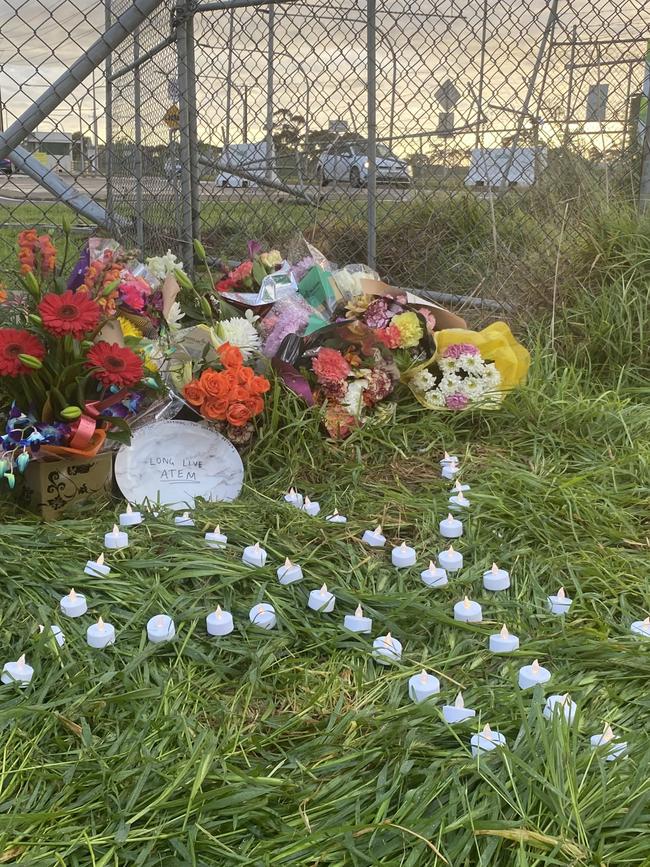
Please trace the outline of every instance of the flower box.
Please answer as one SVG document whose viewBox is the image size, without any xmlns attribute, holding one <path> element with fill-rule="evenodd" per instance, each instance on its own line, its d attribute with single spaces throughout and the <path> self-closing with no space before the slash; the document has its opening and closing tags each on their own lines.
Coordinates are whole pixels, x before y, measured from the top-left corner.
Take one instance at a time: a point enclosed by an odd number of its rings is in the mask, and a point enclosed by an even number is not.
<svg viewBox="0 0 650 867">
<path fill-rule="evenodd" d="M 40 460 L 30 462 L 16 488 L 20 504 L 38 514 L 45 521 L 57 521 L 71 505 L 78 506 L 86 500 L 93 500 L 108 489 L 112 479 L 113 465 L 113 455 L 109 452 L 103 452 L 90 459 L 80 459 Z"/>
</svg>

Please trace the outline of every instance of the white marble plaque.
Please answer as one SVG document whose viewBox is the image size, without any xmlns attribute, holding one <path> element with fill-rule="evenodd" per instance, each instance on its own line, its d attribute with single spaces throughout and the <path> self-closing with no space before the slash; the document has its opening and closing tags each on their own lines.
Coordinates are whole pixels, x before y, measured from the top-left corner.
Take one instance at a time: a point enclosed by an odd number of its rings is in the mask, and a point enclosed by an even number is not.
<svg viewBox="0 0 650 867">
<path fill-rule="evenodd" d="M 115 478 L 122 493 L 129 502 L 140 504 L 146 499 L 178 509 L 190 509 L 194 507 L 194 497 L 201 496 L 208 500 L 232 501 L 239 495 L 243 481 L 243 464 L 237 451 L 227 439 L 208 427 L 191 421 L 169 420 L 151 423 L 135 431 L 130 445 L 120 447 L 115 462 Z"/>
</svg>

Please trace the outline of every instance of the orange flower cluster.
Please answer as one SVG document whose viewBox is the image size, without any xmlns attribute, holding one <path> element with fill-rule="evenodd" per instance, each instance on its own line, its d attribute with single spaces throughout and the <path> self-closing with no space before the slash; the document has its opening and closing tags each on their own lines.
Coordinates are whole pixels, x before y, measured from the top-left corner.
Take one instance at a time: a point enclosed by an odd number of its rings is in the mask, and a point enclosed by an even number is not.
<svg viewBox="0 0 650 867">
<path fill-rule="evenodd" d="M 225 343 L 218 350 L 220 360 L 224 367 L 222 371 L 207 369 L 202 372 L 199 378 L 193 380 L 184 387 L 184 397 L 204 417 L 211 420 L 225 421 L 236 427 L 243 427 L 255 416 L 264 410 L 264 399 L 260 396 L 270 389 L 270 383 L 265 377 L 256 375 L 252 369 L 243 365 L 243 356 L 238 348 Z"/>
<path fill-rule="evenodd" d="M 44 235 L 39 237 L 35 229 L 29 229 L 18 233 L 18 256 L 20 264 L 20 270 L 23 275 L 34 272 L 37 265 L 37 257 L 39 262 L 41 275 L 45 277 L 54 272 L 56 265 L 56 251 L 49 235 Z"/>
<path fill-rule="evenodd" d="M 115 301 L 118 296 L 118 289 L 116 288 L 107 296 L 102 295 L 103 289 L 111 283 L 119 279 L 123 268 L 122 264 L 114 261 L 111 254 L 107 251 L 103 257 L 92 262 L 85 271 L 83 284 L 79 287 L 79 291 L 89 292 L 107 312 L 112 313 L 115 309 Z"/>
</svg>

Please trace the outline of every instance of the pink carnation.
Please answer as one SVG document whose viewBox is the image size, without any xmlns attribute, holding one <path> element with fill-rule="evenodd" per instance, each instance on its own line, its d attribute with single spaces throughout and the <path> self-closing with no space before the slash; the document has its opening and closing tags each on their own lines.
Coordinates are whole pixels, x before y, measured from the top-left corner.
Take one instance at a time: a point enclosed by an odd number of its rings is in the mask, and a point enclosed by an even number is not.
<svg viewBox="0 0 650 867">
<path fill-rule="evenodd" d="M 345 379 L 349 374 L 351 369 L 348 363 L 340 352 L 329 348 L 324 347 L 319 350 L 318 355 L 313 359 L 312 366 L 313 370 L 320 382 L 333 382 Z"/>
<path fill-rule="evenodd" d="M 230 273 L 229 277 L 236 282 L 243 281 L 251 275 L 253 270 L 253 262 L 249 261 L 244 261 L 232 271 Z"/>
<path fill-rule="evenodd" d="M 477 347 L 471 344 L 466 344 L 460 343 L 450 345 L 443 353 L 443 357 L 458 359 L 462 354 L 474 355 L 478 355 L 479 351 Z"/>
<path fill-rule="evenodd" d="M 390 349 L 395 349 L 399 347 L 401 338 L 401 334 L 397 326 L 391 324 L 386 327 L 377 329 L 375 333 L 377 337 L 384 345 Z"/>
<path fill-rule="evenodd" d="M 368 385 L 363 394 L 363 400 L 366 406 L 372 406 L 390 395 L 393 389 L 393 381 L 386 371 L 379 368 L 374 368 L 368 376 Z"/>
<path fill-rule="evenodd" d="M 467 396 L 460 393 L 454 393 L 447 396 L 445 401 L 447 409 L 458 410 L 464 409 L 469 404 L 469 399 Z"/>
</svg>

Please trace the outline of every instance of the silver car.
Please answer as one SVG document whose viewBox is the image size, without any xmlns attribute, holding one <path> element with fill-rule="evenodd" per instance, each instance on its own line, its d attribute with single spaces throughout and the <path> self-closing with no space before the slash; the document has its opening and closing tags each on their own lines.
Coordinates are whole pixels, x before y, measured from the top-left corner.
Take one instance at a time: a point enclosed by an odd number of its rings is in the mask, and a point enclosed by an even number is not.
<svg viewBox="0 0 650 867">
<path fill-rule="evenodd" d="M 317 167 L 317 176 L 320 185 L 324 186 L 333 181 L 348 182 L 354 187 L 362 187 L 367 183 L 369 163 L 367 142 L 338 142 L 327 148 L 319 157 Z M 381 183 L 410 184 L 409 165 L 404 161 L 399 159 L 382 143 L 378 143 L 376 152 L 377 156 L 377 181 Z"/>
</svg>

